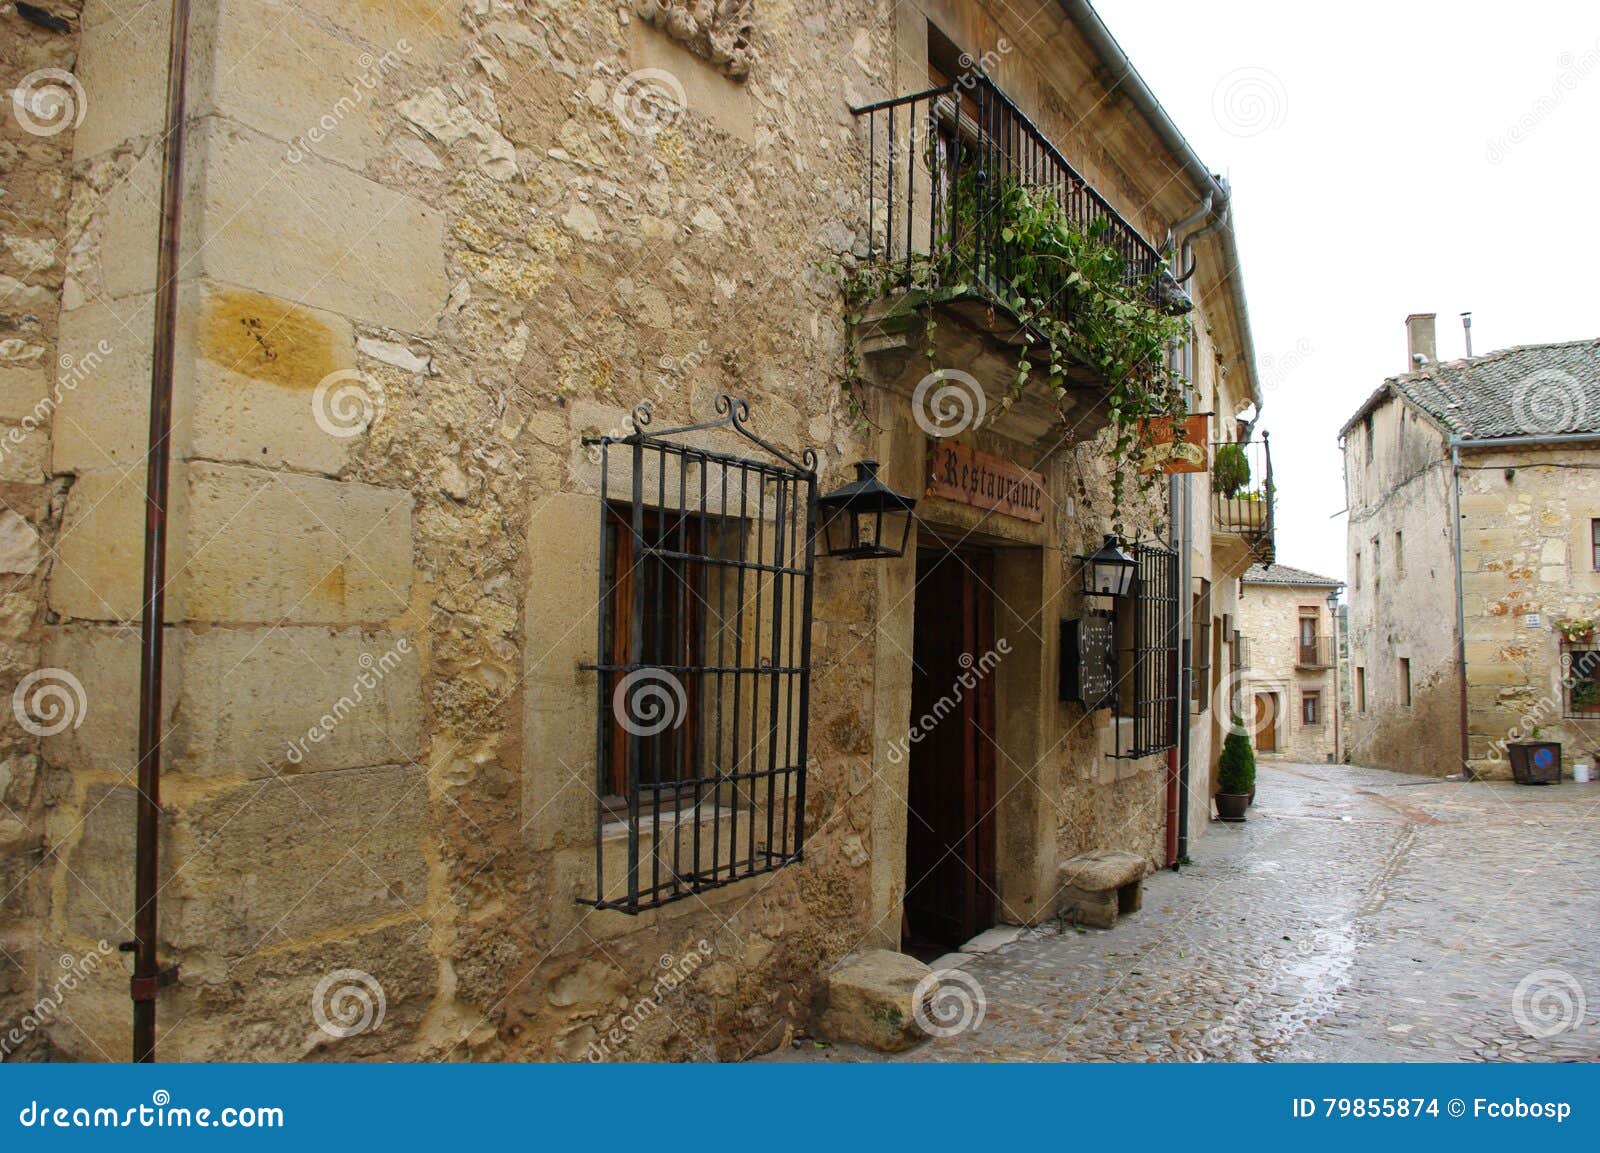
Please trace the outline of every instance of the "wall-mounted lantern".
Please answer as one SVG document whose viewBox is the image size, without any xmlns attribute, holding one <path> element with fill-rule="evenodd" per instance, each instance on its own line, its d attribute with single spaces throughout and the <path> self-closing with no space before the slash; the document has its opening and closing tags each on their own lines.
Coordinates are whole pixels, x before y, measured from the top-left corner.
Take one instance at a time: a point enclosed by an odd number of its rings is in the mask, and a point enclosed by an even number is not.
<svg viewBox="0 0 1600 1153">
<path fill-rule="evenodd" d="M 878 461 L 863 460 L 855 464 L 857 475 L 855 480 L 817 499 L 824 545 L 823 556 L 852 560 L 899 558 L 905 554 L 916 500 L 887 487 L 878 478 Z"/>
<path fill-rule="evenodd" d="M 1121 548 L 1115 534 L 1107 534 L 1101 547 L 1088 556 L 1077 558 L 1083 561 L 1084 593 L 1088 595 L 1118 598 L 1128 596 L 1137 568 L 1137 561 Z"/>
</svg>

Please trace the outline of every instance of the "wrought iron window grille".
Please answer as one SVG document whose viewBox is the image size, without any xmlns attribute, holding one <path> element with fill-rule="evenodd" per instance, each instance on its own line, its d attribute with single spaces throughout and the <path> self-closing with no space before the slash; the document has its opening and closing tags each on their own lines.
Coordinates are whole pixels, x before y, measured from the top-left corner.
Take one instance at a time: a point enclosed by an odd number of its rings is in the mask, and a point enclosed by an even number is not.
<svg viewBox="0 0 1600 1153">
<path fill-rule="evenodd" d="M 1176 746 L 1179 626 L 1176 550 L 1157 544 L 1136 542 L 1129 547 L 1138 564 L 1127 611 L 1130 618 L 1130 642 L 1123 668 L 1123 691 L 1114 723 L 1116 735 L 1114 759 L 1139 759 Z"/>
<path fill-rule="evenodd" d="M 1584 719 L 1600 721 L 1600 644 L 1564 643 L 1561 658 L 1564 706 L 1563 719 Z"/>
<path fill-rule="evenodd" d="M 598 449 L 601 538 L 596 662 L 581 667 L 596 674 L 594 853 L 595 889 L 579 903 L 632 914 L 775 870 L 801 859 L 804 841 L 817 456 L 810 448 L 793 457 L 750 430 L 748 402 L 723 394 L 715 404 L 720 419 L 652 432 L 648 407 L 635 408 L 631 435 L 585 438 L 584 446 Z M 718 442 L 735 438 L 761 451 L 753 457 L 723 450 Z"/>
</svg>

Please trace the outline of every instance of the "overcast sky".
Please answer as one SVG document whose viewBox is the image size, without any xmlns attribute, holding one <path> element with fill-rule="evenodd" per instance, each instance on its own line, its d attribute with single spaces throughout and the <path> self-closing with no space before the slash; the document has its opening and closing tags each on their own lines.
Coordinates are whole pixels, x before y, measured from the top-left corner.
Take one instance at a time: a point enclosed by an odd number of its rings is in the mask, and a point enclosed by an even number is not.
<svg viewBox="0 0 1600 1153">
<path fill-rule="evenodd" d="M 1383 378 L 1406 369 L 1404 318 L 1413 311 L 1439 314 L 1439 356 L 1448 360 L 1465 354 L 1459 312 L 1472 309 L 1475 354 L 1515 345 L 1599 337 L 1596 236 L 1600 226 L 1600 4 L 1531 0 L 1518 4 L 1400 0 L 1319 5 L 1260 0 L 1096 0 L 1096 8 L 1202 159 L 1233 182 L 1236 224 L 1260 370 L 1268 388 L 1262 426 L 1271 431 L 1279 493 L 1278 561 L 1344 579 L 1343 475 L 1336 431 Z"/>
</svg>

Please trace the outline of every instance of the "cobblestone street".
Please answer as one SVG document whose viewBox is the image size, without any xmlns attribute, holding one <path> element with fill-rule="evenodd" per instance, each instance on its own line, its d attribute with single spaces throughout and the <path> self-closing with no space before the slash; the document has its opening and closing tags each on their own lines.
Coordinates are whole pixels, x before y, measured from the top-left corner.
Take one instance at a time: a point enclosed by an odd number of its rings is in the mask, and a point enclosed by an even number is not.
<svg viewBox="0 0 1600 1153">
<path fill-rule="evenodd" d="M 1600 896 L 1593 884 L 1593 863 L 1600 848 L 1600 784 L 1535 787 L 1441 781 L 1358 767 L 1261 764 L 1257 803 L 1244 826 L 1213 824 L 1194 845 L 1192 866 L 1148 878 L 1143 907 L 1108 932 L 1052 928 L 1026 934 L 966 964 L 985 994 L 981 1026 L 890 1058 L 858 1048 L 802 1040 L 769 1060 L 1100 1061 L 1286 1060 L 1373 1061 L 1594 1060 L 1600 1056 Z"/>
</svg>

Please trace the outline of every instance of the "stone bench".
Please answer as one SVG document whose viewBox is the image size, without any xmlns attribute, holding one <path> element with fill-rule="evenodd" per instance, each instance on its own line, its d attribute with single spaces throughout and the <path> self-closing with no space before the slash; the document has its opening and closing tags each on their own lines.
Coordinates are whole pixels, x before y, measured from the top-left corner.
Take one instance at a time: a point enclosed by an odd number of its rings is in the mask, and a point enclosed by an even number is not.
<svg viewBox="0 0 1600 1153">
<path fill-rule="evenodd" d="M 1142 882 L 1146 872 L 1146 859 L 1135 853 L 1117 850 L 1099 850 L 1074 857 L 1060 864 L 1058 871 L 1059 897 L 1059 916 L 1076 924 L 1105 929 L 1113 928 L 1118 914 L 1138 911 L 1142 902 Z"/>
</svg>

